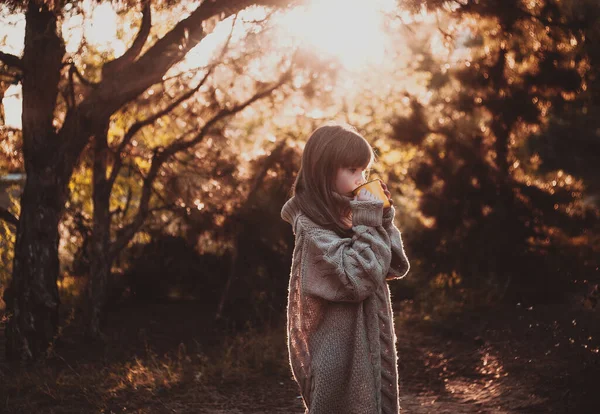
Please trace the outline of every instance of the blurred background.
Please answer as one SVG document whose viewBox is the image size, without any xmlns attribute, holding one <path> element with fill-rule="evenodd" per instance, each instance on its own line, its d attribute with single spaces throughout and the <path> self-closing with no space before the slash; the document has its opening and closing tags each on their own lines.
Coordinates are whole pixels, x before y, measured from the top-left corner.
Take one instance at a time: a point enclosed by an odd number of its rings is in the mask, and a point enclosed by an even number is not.
<svg viewBox="0 0 600 414">
<path fill-rule="evenodd" d="M 286 364 L 285 313 L 294 234 L 278 214 L 290 193 L 306 139 L 314 129 L 330 119 L 350 123 L 372 143 L 378 158 L 370 174 L 389 184 L 411 269 L 406 279 L 389 284 L 397 313 L 403 398 L 411 413 L 443 409 L 430 402 L 433 395 L 457 412 L 481 412 L 501 405 L 506 412 L 585 412 L 595 398 L 589 382 L 598 375 L 597 309 L 600 248 L 600 4 L 595 0 L 426 0 L 217 2 L 220 6 L 186 0 L 118 1 L 32 0 L 25 2 L 10 1 L 0 7 L 0 292 L 7 361 L 24 359 L 13 345 L 18 328 L 45 331 L 41 345 L 31 346 L 31 360 L 45 354 L 47 362 L 36 370 L 2 367 L 5 409 L 17 412 L 42 412 L 52 403 L 67 412 L 95 409 L 147 412 L 201 412 L 202 407 L 220 407 L 228 412 L 303 412 Z M 55 206 L 56 258 L 28 271 L 27 245 L 47 238 L 35 223 L 36 207 L 49 198 Z M 514 392 L 520 387 L 504 374 L 530 346 L 538 347 L 540 373 L 514 405 L 491 380 Z M 50 60 L 44 53 L 55 43 L 35 44 L 34 36 L 48 16 L 61 46 L 54 77 L 41 73 Z M 45 294 L 58 300 L 38 312 L 57 312 L 44 326 L 9 320 L 17 313 L 34 315 Z M 155 54 L 164 38 L 183 51 L 165 65 Z M 70 121 L 86 111 L 100 125 L 72 132 Z M 112 105 L 109 100 L 143 77 L 144 69 L 156 76 Z M 201 35 L 185 28 L 179 44 L 168 37 L 185 21 L 202 26 Z M 254 389 L 235 381 L 273 377 L 276 385 Z M 432 351 L 404 363 L 402 357 L 427 347 Z M 35 114 L 46 111 L 47 134 L 40 129 Z M 566 368 L 575 364 L 584 371 L 578 383 Z M 137 60 L 124 60 L 142 37 Z M 85 373 L 87 367 L 103 362 L 105 371 Z M 45 181 L 63 182 L 54 194 Z M 467 337 L 468 347 L 447 344 Z M 137 63 L 144 68 L 135 75 L 127 71 Z M 40 78 L 32 88 L 27 76 Z M 50 262 L 57 271 L 42 272 Z M 82 397 L 68 397 L 75 387 Z M 543 385 L 549 374 L 556 382 Z"/>
</svg>

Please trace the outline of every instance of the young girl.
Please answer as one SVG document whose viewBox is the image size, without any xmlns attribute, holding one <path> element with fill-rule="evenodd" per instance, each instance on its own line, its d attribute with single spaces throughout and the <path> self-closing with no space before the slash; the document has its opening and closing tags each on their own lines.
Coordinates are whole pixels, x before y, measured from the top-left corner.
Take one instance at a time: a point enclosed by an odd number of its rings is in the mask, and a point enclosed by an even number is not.
<svg viewBox="0 0 600 414">
<path fill-rule="evenodd" d="M 329 124 L 316 129 L 307 141 L 291 199 L 283 206 L 281 217 L 291 224 L 295 235 L 295 242 L 289 287 L 287 323 L 289 356 L 294 378 L 298 382 L 308 414 L 359 413 L 370 414 L 399 412 L 397 361 L 390 295 L 386 280 L 403 277 L 409 269 L 400 234 L 393 222 L 394 207 L 383 209 L 383 203 L 364 191 L 354 198 L 351 191 L 366 180 L 366 173 L 374 160 L 374 153 L 368 142 L 353 128 L 347 125 Z M 390 199 L 390 192 L 384 187 L 386 194 Z"/>
</svg>

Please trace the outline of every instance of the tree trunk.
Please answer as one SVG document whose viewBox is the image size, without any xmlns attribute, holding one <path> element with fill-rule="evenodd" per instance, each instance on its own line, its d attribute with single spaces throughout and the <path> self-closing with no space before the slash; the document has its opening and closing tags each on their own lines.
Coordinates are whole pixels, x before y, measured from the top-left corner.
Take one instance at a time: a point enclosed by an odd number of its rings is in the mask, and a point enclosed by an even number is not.
<svg viewBox="0 0 600 414">
<path fill-rule="evenodd" d="M 103 339 L 102 328 L 105 315 L 108 276 L 111 268 L 111 260 L 109 256 L 110 230 L 110 189 L 106 175 L 107 167 L 107 153 L 108 149 L 107 134 L 108 123 L 105 123 L 105 129 L 95 136 L 94 145 L 93 182 L 93 227 L 90 244 L 91 248 L 90 268 L 87 289 L 86 335 L 89 339 L 96 340 Z"/>
<path fill-rule="evenodd" d="M 59 299 L 56 281 L 59 269 L 58 250 L 58 225 L 66 198 L 68 176 L 63 175 L 68 168 L 61 156 L 55 156 L 59 143 L 53 125 L 54 113 L 63 58 L 65 51 L 64 45 L 57 33 L 57 17 L 44 5 L 30 0 L 26 14 L 25 44 L 23 59 L 23 147 L 25 168 L 27 176 L 21 200 L 21 210 L 16 239 L 12 280 L 5 296 L 9 318 L 6 329 L 7 344 L 6 349 L 7 358 L 25 361 L 36 358 L 46 350 L 57 331 Z"/>
<path fill-rule="evenodd" d="M 12 280 L 9 288 L 5 293 L 5 300 L 7 304 L 7 312 L 10 316 L 6 328 L 7 343 L 6 348 L 7 359 L 26 361 L 34 359 L 43 354 L 52 341 L 58 326 L 58 310 L 60 302 L 56 283 L 59 269 L 58 252 L 58 226 L 64 201 L 63 192 L 53 183 L 48 183 L 47 177 L 28 173 L 21 201 L 21 211 L 16 239 Z"/>
<path fill-rule="evenodd" d="M 236 230 L 234 245 L 232 249 L 229 270 L 227 280 L 220 298 L 215 316 L 215 320 L 220 320 L 223 316 L 223 311 L 231 289 L 237 270 L 238 259 L 239 243 L 239 232 Z"/>
<path fill-rule="evenodd" d="M 58 33 L 58 21 L 59 5 L 49 10 L 48 3 L 40 0 L 29 0 L 27 5 L 24 50 L 22 61 L 23 73 L 23 154 L 27 178 L 21 202 L 21 210 L 16 239 L 12 281 L 4 295 L 9 319 L 6 329 L 8 359 L 33 359 L 45 350 L 57 331 L 59 298 L 56 283 L 59 269 L 58 250 L 58 226 L 67 196 L 67 185 L 80 154 L 89 141 L 92 132 L 98 132 L 98 121 L 107 119 L 122 106 L 136 97 L 151 85 L 161 80 L 163 75 L 203 38 L 202 22 L 215 16 L 226 17 L 254 4 L 263 4 L 254 0 L 237 0 L 229 2 L 204 2 L 190 15 L 154 44 L 140 57 L 112 76 L 107 72 L 101 81 L 82 102 L 67 110 L 62 127 L 57 132 L 54 120 L 59 84 L 65 51 L 64 43 Z M 102 253 L 106 248 L 103 241 L 109 235 L 103 234 L 93 244 L 92 270 L 106 273 L 89 286 L 90 292 L 105 292 L 106 276 L 110 268 Z M 285 5 L 287 1 L 265 1 L 269 5 Z M 103 228 L 106 217 L 100 217 L 98 227 Z M 102 294 L 93 300 L 104 301 Z"/>
</svg>

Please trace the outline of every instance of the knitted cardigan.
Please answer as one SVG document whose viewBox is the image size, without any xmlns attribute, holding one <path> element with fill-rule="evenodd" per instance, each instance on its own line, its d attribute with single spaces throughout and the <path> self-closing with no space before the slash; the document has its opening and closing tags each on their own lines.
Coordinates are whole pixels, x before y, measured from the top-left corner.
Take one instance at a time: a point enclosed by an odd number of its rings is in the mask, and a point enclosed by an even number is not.
<svg viewBox="0 0 600 414">
<path fill-rule="evenodd" d="M 287 315 L 288 348 L 292 372 L 298 384 L 308 414 L 394 414 L 399 412 L 397 360 L 390 294 L 386 280 L 404 277 L 409 268 L 400 233 L 393 222 L 395 208 L 388 209 L 384 216 L 382 201 L 351 201 L 353 237 L 344 238 L 313 223 L 300 209 L 293 197 L 283 206 L 281 217 L 292 225 L 295 236 L 295 243 L 289 285 Z"/>
</svg>

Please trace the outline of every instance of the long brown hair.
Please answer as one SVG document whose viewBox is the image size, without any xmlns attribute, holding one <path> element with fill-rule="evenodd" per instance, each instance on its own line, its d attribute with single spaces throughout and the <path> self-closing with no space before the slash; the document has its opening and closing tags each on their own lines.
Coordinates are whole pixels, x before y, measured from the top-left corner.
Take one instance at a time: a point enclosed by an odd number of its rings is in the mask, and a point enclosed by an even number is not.
<svg viewBox="0 0 600 414">
<path fill-rule="evenodd" d="M 368 167 L 374 162 L 375 156 L 372 148 L 365 138 L 360 135 L 355 128 L 347 124 L 329 123 L 314 130 L 306 143 L 302 156 L 301 165 L 293 187 L 293 194 L 301 210 L 314 222 L 324 227 L 335 231 L 339 234 L 345 234 L 347 230 L 341 220 L 342 215 L 349 211 L 349 198 L 334 192 L 334 181 L 339 168 L 357 168 Z"/>
</svg>

